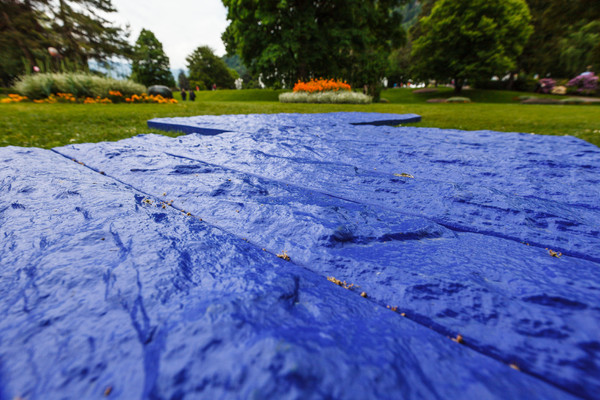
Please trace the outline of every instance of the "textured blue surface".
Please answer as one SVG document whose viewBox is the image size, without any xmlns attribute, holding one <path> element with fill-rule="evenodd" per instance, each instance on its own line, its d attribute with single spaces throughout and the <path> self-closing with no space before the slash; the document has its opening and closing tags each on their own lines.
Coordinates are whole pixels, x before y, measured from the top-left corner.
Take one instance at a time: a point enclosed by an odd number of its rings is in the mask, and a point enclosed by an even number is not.
<svg viewBox="0 0 600 400">
<path fill-rule="evenodd" d="M 147 134 L 118 142 L 66 146 L 53 150 L 0 148 L 0 375 L 0 399 L 101 398 L 108 386 L 114 398 L 390 398 L 470 398 L 570 399 L 574 395 L 593 399 L 600 390 L 600 204 L 600 149 L 574 138 L 365 125 L 360 123 L 402 120 L 403 116 L 359 113 L 201 117 L 153 120 L 153 125 L 188 126 L 186 132 L 203 132 L 175 138 Z M 329 275 L 361 287 L 346 290 L 326 280 Z M 291 259 L 289 263 L 275 256 L 285 250 Z M 463 346 L 448 339 L 461 334 Z M 546 248 L 565 254 L 553 258 Z M 520 373 L 507 365 L 518 364 Z"/>
</svg>

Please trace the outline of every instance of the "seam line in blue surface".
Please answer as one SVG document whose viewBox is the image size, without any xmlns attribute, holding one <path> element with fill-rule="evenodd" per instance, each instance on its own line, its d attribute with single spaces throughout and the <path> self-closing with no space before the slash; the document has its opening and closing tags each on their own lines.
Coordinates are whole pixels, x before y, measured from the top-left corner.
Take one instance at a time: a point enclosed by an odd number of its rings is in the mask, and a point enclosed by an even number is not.
<svg viewBox="0 0 600 400">
<path fill-rule="evenodd" d="M 234 172 L 239 174 L 243 174 L 282 185 L 287 185 L 305 191 L 318 193 L 333 198 L 339 199 L 357 204 L 366 205 L 372 207 L 379 208 L 402 215 L 417 217 L 422 218 L 442 226 L 454 232 L 478 234 L 480 235 L 493 237 L 511 241 L 523 244 L 521 239 L 491 231 L 480 231 L 474 230 L 458 225 L 451 224 L 423 216 L 419 214 L 402 211 L 379 204 L 361 201 L 356 200 L 304 186 L 293 183 L 284 182 L 279 180 L 221 165 L 208 162 L 190 157 L 166 152 L 166 155 L 191 161 L 200 162 L 210 166 L 217 167 Z M 563 255 L 596 263 L 600 263 L 600 257 L 596 257 L 567 250 L 560 247 L 552 246 L 554 251 L 562 252 Z M 546 249 L 550 246 L 544 244 L 532 241 L 528 241 L 529 246 L 542 249 Z"/>
</svg>

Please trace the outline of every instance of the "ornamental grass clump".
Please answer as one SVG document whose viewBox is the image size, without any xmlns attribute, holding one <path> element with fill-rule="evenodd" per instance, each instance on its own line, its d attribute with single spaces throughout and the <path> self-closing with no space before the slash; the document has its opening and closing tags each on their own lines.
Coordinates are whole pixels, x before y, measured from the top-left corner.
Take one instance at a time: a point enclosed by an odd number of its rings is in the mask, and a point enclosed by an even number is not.
<svg viewBox="0 0 600 400">
<path fill-rule="evenodd" d="M 351 86 L 344 81 L 329 79 L 313 79 L 307 82 L 298 81 L 295 85 L 292 92 L 282 93 L 279 97 L 280 102 L 285 103 L 339 103 L 362 104 L 367 104 L 372 102 L 372 97 L 360 93 L 352 92 Z"/>
<path fill-rule="evenodd" d="M 118 92 L 127 97 L 137 94 L 142 94 L 147 90 L 144 86 L 129 80 L 121 80 L 93 75 L 86 73 L 42 73 L 23 76 L 17 82 L 14 87 L 16 92 L 33 100 L 47 99 L 52 95 L 56 96 L 60 93 L 68 93 L 72 95 L 76 98 L 110 98 L 110 91 Z"/>
<path fill-rule="evenodd" d="M 470 103 L 471 101 L 469 98 L 465 97 L 449 97 L 451 98 L 447 98 L 445 102 L 448 103 Z"/>
</svg>

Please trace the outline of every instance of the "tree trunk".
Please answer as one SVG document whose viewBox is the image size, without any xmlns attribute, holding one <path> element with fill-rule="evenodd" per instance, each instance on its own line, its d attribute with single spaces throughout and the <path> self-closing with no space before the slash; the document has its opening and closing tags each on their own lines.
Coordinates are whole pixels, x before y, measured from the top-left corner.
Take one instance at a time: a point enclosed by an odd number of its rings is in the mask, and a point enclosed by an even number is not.
<svg viewBox="0 0 600 400">
<path fill-rule="evenodd" d="M 454 94 L 456 94 L 457 95 L 461 93 L 464 83 L 464 79 L 456 79 L 455 77 L 454 82 Z"/>
<path fill-rule="evenodd" d="M 511 71 L 510 74 L 509 80 L 507 86 L 507 90 L 512 90 L 514 89 L 514 85 L 515 81 L 514 77 L 516 73 L 515 73 Z"/>
</svg>

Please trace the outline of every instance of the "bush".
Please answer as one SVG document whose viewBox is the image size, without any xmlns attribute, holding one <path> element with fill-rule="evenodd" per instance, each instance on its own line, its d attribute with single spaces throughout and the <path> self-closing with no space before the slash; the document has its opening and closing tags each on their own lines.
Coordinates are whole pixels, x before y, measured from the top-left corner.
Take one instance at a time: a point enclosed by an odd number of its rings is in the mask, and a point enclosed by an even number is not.
<svg viewBox="0 0 600 400">
<path fill-rule="evenodd" d="M 121 93 L 125 96 L 130 96 L 134 94 L 142 94 L 147 90 L 144 86 L 129 80 L 119 80 L 111 78 L 97 76 L 85 73 L 42 73 L 23 76 L 15 83 L 14 90 L 20 94 L 26 96 L 31 99 L 40 99 L 47 98 L 52 94 L 56 95 L 59 93 L 69 93 L 77 97 L 108 97 L 111 91 L 117 91 Z"/>
<path fill-rule="evenodd" d="M 478 89 L 491 90 L 507 90 L 508 88 L 508 81 L 494 80 L 495 81 L 489 80 L 480 80 L 482 81 L 478 81 L 474 82 L 474 87 Z"/>
<path fill-rule="evenodd" d="M 536 79 L 530 78 L 526 76 L 520 75 L 517 79 L 512 82 L 512 88 L 510 80 L 483 80 L 474 82 L 474 87 L 478 89 L 495 90 L 511 90 L 529 92 L 534 92 L 538 86 L 538 82 Z"/>
<path fill-rule="evenodd" d="M 591 72 L 589 72 L 580 75 L 570 80 L 567 84 L 568 87 L 576 88 L 577 92 L 581 94 L 591 95 L 595 94 L 595 93 L 598 88 L 598 76 Z"/>
<path fill-rule="evenodd" d="M 448 103 L 470 103 L 471 101 L 469 98 L 465 97 L 451 97 L 445 100 Z"/>
<path fill-rule="evenodd" d="M 563 104 L 576 105 L 585 105 L 596 104 L 600 104 L 600 102 L 592 101 L 583 98 L 571 97 L 572 98 L 567 98 L 559 101 Z"/>
<path fill-rule="evenodd" d="M 539 87 L 541 92 L 546 94 L 551 93 L 552 89 L 555 87 L 556 83 L 557 82 L 553 79 L 549 78 L 544 78 L 539 80 Z"/>
<path fill-rule="evenodd" d="M 549 105 L 556 104 L 561 104 L 561 100 L 556 99 L 552 98 L 544 98 L 532 97 L 522 101 L 521 104 L 535 104 L 539 105 L 544 104 L 551 104 Z"/>
<path fill-rule="evenodd" d="M 203 91 L 208 89 L 206 85 L 203 81 L 199 80 L 191 80 L 189 81 L 190 89 Z"/>
<path fill-rule="evenodd" d="M 301 91 L 283 93 L 279 95 L 279 101 L 283 103 L 333 103 L 364 104 L 368 104 L 372 102 L 372 97 L 361 93 L 343 90 L 345 91 L 331 91 L 310 93 Z"/>
<path fill-rule="evenodd" d="M 519 76 L 519 78 L 514 81 L 513 86 L 513 90 L 519 91 L 530 92 L 534 92 L 537 87 L 538 83 L 538 80 L 532 78 Z"/>
</svg>

